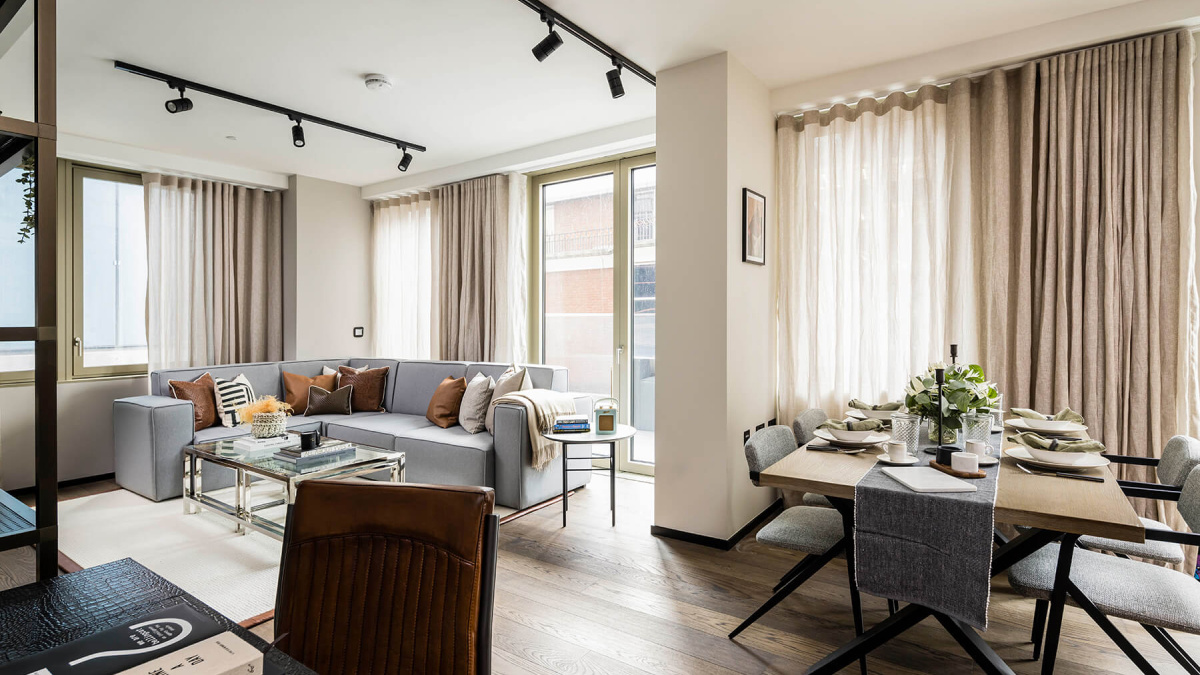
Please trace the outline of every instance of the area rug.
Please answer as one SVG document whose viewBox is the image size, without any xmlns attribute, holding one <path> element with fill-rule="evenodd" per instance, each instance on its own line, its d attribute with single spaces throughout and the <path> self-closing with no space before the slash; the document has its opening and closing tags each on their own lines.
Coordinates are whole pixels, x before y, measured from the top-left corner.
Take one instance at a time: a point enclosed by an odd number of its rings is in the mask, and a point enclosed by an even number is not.
<svg viewBox="0 0 1200 675">
<path fill-rule="evenodd" d="M 185 515 L 181 499 L 153 502 L 127 490 L 117 490 L 61 502 L 59 506 L 59 544 L 61 553 L 82 567 L 87 568 L 129 557 L 175 584 L 236 622 L 242 622 L 274 610 L 282 544 L 271 537 L 254 532 L 244 536 L 234 532 L 231 521 L 208 512 Z M 255 501 L 269 499 L 270 488 L 256 487 Z M 273 518 L 280 518 L 283 506 L 260 513 Z M 495 512 L 503 518 L 515 514 L 513 510 L 497 506 Z M 233 498 L 217 490 L 213 496 L 228 502 Z"/>
</svg>

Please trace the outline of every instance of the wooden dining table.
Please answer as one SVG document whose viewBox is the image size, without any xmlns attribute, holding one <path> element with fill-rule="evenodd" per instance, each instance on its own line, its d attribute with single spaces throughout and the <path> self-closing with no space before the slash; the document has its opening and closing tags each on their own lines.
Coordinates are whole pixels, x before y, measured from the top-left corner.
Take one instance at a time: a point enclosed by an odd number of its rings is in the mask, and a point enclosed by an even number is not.
<svg viewBox="0 0 1200 675">
<path fill-rule="evenodd" d="M 994 509 L 994 522 L 1023 527 L 1020 535 L 998 547 L 993 553 L 992 576 L 998 575 L 1023 558 L 1059 539 L 1072 543 L 1080 534 L 1140 543 L 1145 541 L 1144 527 L 1109 467 L 1088 469 L 1079 473 L 1103 478 L 1103 483 L 1058 477 L 1051 474 L 1029 474 L 1019 469 L 1014 458 L 1002 456 Z M 852 454 L 825 447 L 814 449 L 809 444 L 801 447 L 761 472 L 756 479 L 760 485 L 825 495 L 842 514 L 848 533 L 853 528 L 853 502 L 856 484 L 875 465 L 878 452 L 868 451 Z M 810 668 L 808 673 L 835 673 L 928 617 L 935 616 L 986 673 L 1009 673 L 1013 672 L 972 627 L 925 607 L 910 604 L 838 649 Z M 1043 673 L 1052 672 L 1056 645 L 1047 643 L 1043 661 Z M 1047 620 L 1051 629 L 1061 625 L 1062 596 Z M 1007 440 L 1006 428 L 1004 450 L 1018 445 Z M 1070 557 L 1066 558 L 1068 570 L 1059 570 L 1064 579 L 1069 572 Z"/>
</svg>

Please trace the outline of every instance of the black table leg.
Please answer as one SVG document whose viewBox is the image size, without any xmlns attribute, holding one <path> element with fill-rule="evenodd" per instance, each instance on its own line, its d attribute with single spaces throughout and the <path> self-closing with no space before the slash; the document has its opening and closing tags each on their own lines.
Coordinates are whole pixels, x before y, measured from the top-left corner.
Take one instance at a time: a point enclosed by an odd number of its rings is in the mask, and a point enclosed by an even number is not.
<svg viewBox="0 0 1200 675">
<path fill-rule="evenodd" d="M 1066 535 L 1061 539 L 1054 586 L 1051 596 L 1047 620 L 1046 636 L 1042 656 L 1043 661 L 1042 671 L 1043 675 L 1051 675 L 1054 669 L 1066 597 L 1073 554 L 1079 535 Z"/>
<path fill-rule="evenodd" d="M 562 502 L 563 506 L 562 513 L 563 522 L 562 527 L 566 528 L 567 522 L 568 498 L 568 463 L 569 445 L 564 443 L 562 453 L 563 480 L 562 493 Z"/>
<path fill-rule="evenodd" d="M 616 522 L 615 493 L 616 456 L 617 448 L 615 442 L 609 444 L 610 450 L 610 497 L 612 526 L 615 526 Z"/>
<path fill-rule="evenodd" d="M 986 643 L 973 628 L 958 620 L 940 613 L 933 614 L 948 632 L 955 639 L 982 670 L 990 675 L 1012 675 L 1013 671 L 1007 665 Z"/>
</svg>

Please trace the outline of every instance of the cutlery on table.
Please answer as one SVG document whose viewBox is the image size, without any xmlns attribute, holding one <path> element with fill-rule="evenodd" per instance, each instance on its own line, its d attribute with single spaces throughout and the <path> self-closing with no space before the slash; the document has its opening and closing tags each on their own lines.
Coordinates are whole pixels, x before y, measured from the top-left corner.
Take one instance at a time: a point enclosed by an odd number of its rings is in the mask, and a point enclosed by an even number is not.
<svg viewBox="0 0 1200 675">
<path fill-rule="evenodd" d="M 1048 476 L 1075 479 L 1103 483 L 1104 479 L 1100 477 L 1073 473 L 1044 470 L 1034 470 L 1027 467 L 1020 462 L 1016 462 L 1016 466 L 1027 474 L 1034 475 Z"/>
</svg>

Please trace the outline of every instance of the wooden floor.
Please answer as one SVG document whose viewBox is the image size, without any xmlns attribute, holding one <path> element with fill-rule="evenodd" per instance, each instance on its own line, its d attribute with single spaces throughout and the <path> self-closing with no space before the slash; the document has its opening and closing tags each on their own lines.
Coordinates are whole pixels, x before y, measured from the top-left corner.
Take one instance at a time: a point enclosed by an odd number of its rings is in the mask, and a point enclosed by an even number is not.
<svg viewBox="0 0 1200 675">
<path fill-rule="evenodd" d="M 796 561 L 792 555 L 760 545 L 750 536 L 729 552 L 649 536 L 653 507 L 653 484 L 618 479 L 618 527 L 610 528 L 606 479 L 572 497 L 569 527 L 562 529 L 560 510 L 553 506 L 502 526 L 495 615 L 493 671 L 500 675 L 520 673 L 618 674 L 799 673 L 853 634 L 843 563 L 836 560 L 734 642 L 724 636 L 767 597 L 774 583 Z M 868 662 L 871 673 L 966 673 L 979 671 L 936 623 L 929 619 L 874 653 Z M 1018 673 L 1038 673 L 1041 664 L 1030 660 L 1029 630 L 1034 603 L 1013 594 L 1002 577 L 993 587 L 990 627 L 984 637 Z M 1079 609 L 1067 608 L 1057 673 L 1131 673 L 1136 669 Z M 1118 625 L 1163 673 L 1182 672 L 1139 626 L 1117 619 Z M 885 601 L 864 597 L 868 626 L 886 617 Z M 1192 653 L 1200 656 L 1200 637 L 1178 634 L 1177 639 Z M 0 564 L 0 586 L 15 580 L 10 563 Z M 255 631 L 270 639 L 270 622 Z"/>
</svg>

